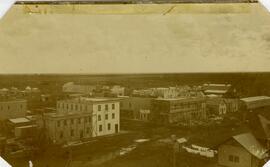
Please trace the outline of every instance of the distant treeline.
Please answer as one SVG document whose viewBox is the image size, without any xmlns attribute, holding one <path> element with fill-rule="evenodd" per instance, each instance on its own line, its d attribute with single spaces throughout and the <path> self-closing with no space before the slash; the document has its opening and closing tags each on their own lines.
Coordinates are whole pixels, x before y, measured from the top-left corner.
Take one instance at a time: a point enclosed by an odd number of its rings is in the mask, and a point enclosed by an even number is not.
<svg viewBox="0 0 270 167">
<path fill-rule="evenodd" d="M 119 74 L 113 75 L 48 75 L 0 75 L 0 88 L 9 88 L 13 86 L 18 88 L 23 89 L 27 86 L 40 88 L 42 91 L 50 93 L 61 93 L 62 85 L 67 82 L 73 82 L 79 84 L 109 85 L 121 85 L 131 89 L 136 89 L 154 87 L 159 87 L 187 85 L 191 86 L 196 85 L 201 85 L 205 83 L 228 83 L 235 87 L 239 93 L 241 97 L 247 96 L 266 95 L 270 95 L 270 73 L 183 73 L 179 74 L 127 74 L 121 75 Z"/>
</svg>

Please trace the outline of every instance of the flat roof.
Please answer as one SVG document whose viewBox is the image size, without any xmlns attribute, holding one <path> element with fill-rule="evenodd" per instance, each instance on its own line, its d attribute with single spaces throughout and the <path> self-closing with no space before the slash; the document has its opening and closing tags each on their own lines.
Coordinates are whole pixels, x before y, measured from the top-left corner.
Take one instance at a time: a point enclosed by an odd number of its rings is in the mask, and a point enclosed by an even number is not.
<svg viewBox="0 0 270 167">
<path fill-rule="evenodd" d="M 122 99 L 120 98 L 105 98 L 107 97 L 98 98 L 100 97 L 96 98 L 98 97 L 93 98 L 81 97 L 77 98 L 76 98 L 64 100 L 60 100 L 59 102 L 72 102 L 76 103 L 74 102 L 85 103 L 83 102 L 88 103 L 97 103 L 102 102 L 117 101 Z"/>
<path fill-rule="evenodd" d="M 197 97 L 188 97 L 186 98 L 180 97 L 178 98 L 157 98 L 154 100 L 167 101 L 179 101 L 184 100 L 182 101 L 187 100 L 187 101 L 190 100 L 202 100 L 205 98 Z"/>
<path fill-rule="evenodd" d="M 73 117 L 80 117 L 89 115 L 93 115 L 92 114 L 91 112 L 70 112 L 66 113 L 48 113 L 44 114 L 45 117 L 54 118 L 58 118 Z"/>
<path fill-rule="evenodd" d="M 270 97 L 268 96 L 256 96 L 252 97 L 243 98 L 239 99 L 245 102 L 253 102 L 263 100 L 270 100 Z"/>
<path fill-rule="evenodd" d="M 9 119 L 9 121 L 15 124 L 20 123 L 25 123 L 30 122 L 30 120 L 24 117 L 21 118 Z"/>
<path fill-rule="evenodd" d="M 232 85 L 230 84 L 204 84 L 204 86 L 228 86 L 228 87 Z"/>
<path fill-rule="evenodd" d="M 205 93 L 212 93 L 223 94 L 227 92 L 229 90 L 206 90 Z"/>
<path fill-rule="evenodd" d="M 35 127 L 37 127 L 37 125 L 29 125 L 25 126 L 21 126 L 15 128 L 21 129 Z"/>
<path fill-rule="evenodd" d="M 0 99 L 0 103 L 14 102 L 25 102 L 28 100 L 22 99 Z"/>
</svg>

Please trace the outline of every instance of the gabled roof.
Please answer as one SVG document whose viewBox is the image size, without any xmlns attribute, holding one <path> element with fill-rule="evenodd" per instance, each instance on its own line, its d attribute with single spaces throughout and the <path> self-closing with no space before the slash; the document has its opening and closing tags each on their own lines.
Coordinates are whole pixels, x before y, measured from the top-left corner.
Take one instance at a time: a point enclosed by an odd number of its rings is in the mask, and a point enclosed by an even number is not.
<svg viewBox="0 0 270 167">
<path fill-rule="evenodd" d="M 266 119 L 264 116 L 260 115 L 258 115 L 259 119 L 265 135 L 265 137 L 269 139 L 270 137 L 270 120 Z"/>
<path fill-rule="evenodd" d="M 234 139 L 250 153 L 254 156 L 258 158 L 259 159 L 263 159 L 267 157 L 267 154 L 266 154 L 268 150 L 261 145 L 256 139 L 252 133 L 243 133 L 235 136 L 233 136 L 233 140 Z"/>
</svg>

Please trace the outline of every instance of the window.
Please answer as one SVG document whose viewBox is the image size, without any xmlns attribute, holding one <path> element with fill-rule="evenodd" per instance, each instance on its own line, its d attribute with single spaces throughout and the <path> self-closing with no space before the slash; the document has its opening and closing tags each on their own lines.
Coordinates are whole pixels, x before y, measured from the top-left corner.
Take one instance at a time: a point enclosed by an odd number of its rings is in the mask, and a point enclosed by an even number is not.
<svg viewBox="0 0 270 167">
<path fill-rule="evenodd" d="M 238 156 L 230 155 L 229 156 L 229 161 L 237 163 L 239 163 L 239 157 Z"/>
<path fill-rule="evenodd" d="M 60 136 L 59 136 L 61 140 L 63 137 L 63 131 L 60 131 Z"/>
<path fill-rule="evenodd" d="M 98 121 L 101 121 L 101 115 L 98 115 Z"/>
<path fill-rule="evenodd" d="M 115 113 L 112 113 L 112 119 L 116 118 L 115 117 Z"/>
<path fill-rule="evenodd" d="M 109 127 L 107 127 L 109 131 L 111 128 L 111 124 L 109 122 L 107 126 Z"/>
<path fill-rule="evenodd" d="M 99 132 L 103 131 L 102 130 L 102 125 L 99 125 Z"/>
<path fill-rule="evenodd" d="M 239 157 L 238 156 L 234 156 L 234 162 L 239 163 Z"/>
<path fill-rule="evenodd" d="M 73 110 L 73 104 L 71 104 L 71 110 Z"/>
<path fill-rule="evenodd" d="M 98 105 L 98 111 L 101 111 L 101 105 Z"/>
<path fill-rule="evenodd" d="M 79 117 L 78 119 L 78 124 L 82 123 L 81 122 L 81 119 Z"/>
<path fill-rule="evenodd" d="M 108 120 L 108 114 L 106 114 L 105 117 L 106 120 Z"/>
<path fill-rule="evenodd" d="M 115 104 L 112 104 L 112 109 L 115 109 Z"/>
<path fill-rule="evenodd" d="M 90 128 L 88 127 L 87 126 L 86 133 L 88 134 L 90 132 Z"/>
<path fill-rule="evenodd" d="M 59 121 L 57 121 L 57 126 L 60 127 L 61 126 L 61 122 Z"/>
<path fill-rule="evenodd" d="M 70 133 L 71 136 L 74 136 L 74 130 L 71 130 Z"/>
<path fill-rule="evenodd" d="M 20 105 L 20 108 L 23 109 L 23 105 Z"/>
<path fill-rule="evenodd" d="M 68 103 L 66 106 L 67 109 L 69 109 Z"/>
<path fill-rule="evenodd" d="M 75 106 L 75 110 L 78 110 L 78 106 L 76 104 Z"/>
<path fill-rule="evenodd" d="M 70 120 L 71 124 L 74 124 L 74 120 L 72 119 Z"/>
<path fill-rule="evenodd" d="M 91 121 L 91 117 L 88 117 L 89 121 L 90 123 Z"/>
<path fill-rule="evenodd" d="M 132 105 L 129 101 L 129 109 L 130 107 L 131 109 Z"/>
<path fill-rule="evenodd" d="M 66 127 L 67 123 L 67 120 L 64 120 L 64 124 Z"/>
<path fill-rule="evenodd" d="M 106 103 L 105 108 L 105 110 L 108 111 L 108 105 Z"/>
<path fill-rule="evenodd" d="M 10 108 L 10 106 L 8 106 L 8 111 Z"/>
<path fill-rule="evenodd" d="M 233 162 L 233 158 L 234 159 L 232 155 L 229 155 L 229 161 Z"/>
<path fill-rule="evenodd" d="M 88 118 L 86 116 L 85 118 L 85 122 L 88 122 Z"/>
<path fill-rule="evenodd" d="M 82 105 L 80 105 L 80 111 L 82 111 Z"/>
</svg>

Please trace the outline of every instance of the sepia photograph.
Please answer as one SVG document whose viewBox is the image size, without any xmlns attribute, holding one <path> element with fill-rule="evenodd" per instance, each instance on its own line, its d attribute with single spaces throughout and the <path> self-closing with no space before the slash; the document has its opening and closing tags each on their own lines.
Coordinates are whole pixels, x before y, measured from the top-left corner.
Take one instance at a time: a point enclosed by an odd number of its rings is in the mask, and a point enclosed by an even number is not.
<svg viewBox="0 0 270 167">
<path fill-rule="evenodd" d="M 0 5 L 0 167 L 270 167 L 270 12 L 270 0 L 264 0 L 48 0 L 1 0 Z"/>
</svg>

